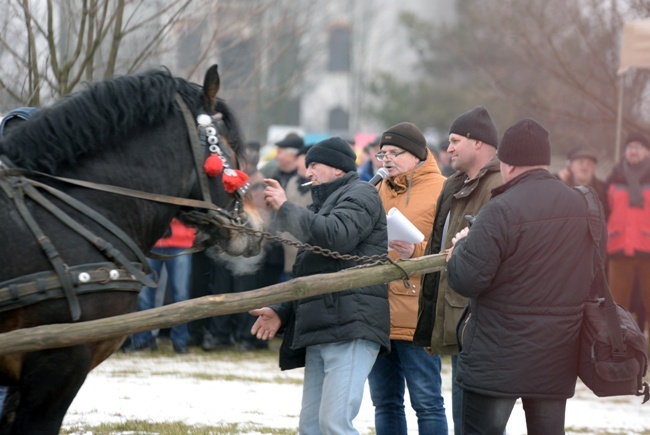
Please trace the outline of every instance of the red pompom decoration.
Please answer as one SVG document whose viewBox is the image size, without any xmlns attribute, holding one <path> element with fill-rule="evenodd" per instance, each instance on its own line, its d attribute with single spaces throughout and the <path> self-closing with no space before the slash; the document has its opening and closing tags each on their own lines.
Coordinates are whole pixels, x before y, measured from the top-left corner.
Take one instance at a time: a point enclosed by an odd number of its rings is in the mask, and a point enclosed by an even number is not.
<svg viewBox="0 0 650 435">
<path fill-rule="evenodd" d="M 240 170 L 232 169 L 227 169 L 222 176 L 222 182 L 225 190 L 229 193 L 233 193 L 238 189 L 244 187 L 248 180 L 248 175 Z"/>
<path fill-rule="evenodd" d="M 209 177 L 214 177 L 218 175 L 222 172 L 223 168 L 223 162 L 221 158 L 216 154 L 211 154 L 204 163 L 204 169 L 206 173 Z"/>
</svg>

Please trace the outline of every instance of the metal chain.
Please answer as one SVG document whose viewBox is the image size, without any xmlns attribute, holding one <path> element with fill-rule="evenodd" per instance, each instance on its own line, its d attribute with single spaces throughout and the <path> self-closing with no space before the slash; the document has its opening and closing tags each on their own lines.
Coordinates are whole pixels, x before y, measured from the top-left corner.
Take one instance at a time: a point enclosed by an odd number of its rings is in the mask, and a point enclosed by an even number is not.
<svg viewBox="0 0 650 435">
<path fill-rule="evenodd" d="M 386 254 L 381 254 L 370 256 L 360 256 L 345 254 L 318 246 L 287 239 L 264 231 L 252 229 L 240 224 L 226 224 L 210 218 L 203 213 L 191 211 L 193 218 L 204 223 L 213 224 L 226 229 L 232 230 L 254 236 L 261 237 L 268 240 L 275 241 L 302 249 L 327 257 L 343 260 L 349 260 L 364 264 L 353 268 L 369 267 L 376 265 L 385 265 L 392 264 L 399 268 L 404 274 L 404 280 L 409 280 L 409 274 L 398 264 Z"/>
</svg>

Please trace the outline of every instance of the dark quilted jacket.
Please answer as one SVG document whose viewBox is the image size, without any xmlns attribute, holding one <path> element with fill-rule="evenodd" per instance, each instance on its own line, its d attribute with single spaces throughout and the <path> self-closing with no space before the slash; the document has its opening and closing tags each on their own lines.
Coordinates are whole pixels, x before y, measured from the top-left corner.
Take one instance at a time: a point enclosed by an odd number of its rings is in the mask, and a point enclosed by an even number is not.
<svg viewBox="0 0 650 435">
<path fill-rule="evenodd" d="M 278 212 L 276 220 L 278 229 L 288 231 L 302 241 L 345 254 L 369 256 L 387 253 L 386 217 L 377 191 L 371 184 L 359 181 L 357 173 L 351 172 L 332 182 L 317 186 L 312 189 L 313 203 L 306 209 L 289 202 L 284 203 Z M 381 344 L 383 351 L 389 350 L 389 311 L 387 285 L 381 284 L 310 297 L 272 307 L 280 316 L 285 330 L 280 355 L 280 366 L 283 370 L 304 366 L 304 351 L 307 346 L 358 339 L 364 339 Z M 359 265 L 355 261 L 334 259 L 300 249 L 293 270 L 294 276 L 299 277 L 322 273 L 331 273 Z"/>
<path fill-rule="evenodd" d="M 586 205 L 582 194 L 565 185 L 546 171 L 540 169 L 527 172 L 494 190 L 494 197 L 480 211 L 467 237 L 458 242 L 448 265 L 448 280 L 454 290 L 470 298 L 469 311 L 459 325 L 458 337 L 461 348 L 456 379 L 462 388 L 485 395 L 508 397 L 565 398 L 574 395 L 579 352 L 579 336 L 584 302 L 588 295 L 594 272 L 594 247 L 588 228 Z"/>
</svg>

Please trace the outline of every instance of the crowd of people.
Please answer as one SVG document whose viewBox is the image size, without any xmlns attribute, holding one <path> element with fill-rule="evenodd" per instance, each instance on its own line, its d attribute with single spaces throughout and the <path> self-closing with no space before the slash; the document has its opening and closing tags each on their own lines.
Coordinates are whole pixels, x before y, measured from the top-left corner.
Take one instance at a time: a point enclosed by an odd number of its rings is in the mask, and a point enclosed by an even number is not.
<svg viewBox="0 0 650 435">
<path fill-rule="evenodd" d="M 595 266 L 585 201 L 573 185 L 591 186 L 602 203 L 601 221 L 607 229 L 607 272 L 614 299 L 634 313 L 643 330 L 650 305 L 650 187 L 650 140 L 638 131 L 627 136 L 621 158 L 604 181 L 596 176 L 598 158 L 592 148 L 573 148 L 560 171 L 551 174 L 551 133 L 534 119 L 522 119 L 507 128 L 501 138 L 489 111 L 480 105 L 455 117 L 443 142 L 431 145 L 414 123 L 402 122 L 389 128 L 365 146 L 360 157 L 351 142 L 335 136 L 310 145 L 294 132 L 275 143 L 275 159 L 260 166 L 260 143 L 248 142 L 246 172 L 249 176 L 250 194 L 264 221 L 265 230 L 288 239 L 355 256 L 387 254 L 395 261 L 446 253 L 447 267 L 440 271 L 391 282 L 320 295 L 227 316 L 219 316 L 172 327 L 168 334 L 176 354 L 187 354 L 193 345 L 207 352 L 234 349 L 253 351 L 268 349 L 268 340 L 280 335 L 279 364 L 282 370 L 305 367 L 299 431 L 306 434 L 355 434 L 354 423 L 368 382 L 378 435 L 407 434 L 405 403 L 407 389 L 420 434 L 448 433 L 447 414 L 451 413 L 455 434 L 503 434 L 516 400 L 522 401 L 530 434 L 563 434 L 566 402 L 575 392 L 582 306 L 590 292 Z M 243 292 L 304 276 L 335 272 L 359 265 L 352 260 L 334 258 L 266 239 L 261 254 L 248 260 L 184 252 L 194 244 L 195 231 L 174 219 L 166 235 L 153 247 L 150 265 L 161 278 L 159 289 L 142 288 L 138 310 L 206 295 Z M 395 207 L 425 236 L 421 243 L 388 239 L 386 214 Z M 156 336 L 150 331 L 131 335 L 122 348 L 125 353 L 159 348 Z M 441 376 L 442 356 L 451 357 L 451 378 Z M 451 382 L 452 403 L 443 403 L 442 384 Z M 2 124 L 7 127 L 10 119 L 28 120 L 29 111 L 19 110 Z M 374 177 L 381 167 L 388 173 L 382 178 Z"/>
</svg>

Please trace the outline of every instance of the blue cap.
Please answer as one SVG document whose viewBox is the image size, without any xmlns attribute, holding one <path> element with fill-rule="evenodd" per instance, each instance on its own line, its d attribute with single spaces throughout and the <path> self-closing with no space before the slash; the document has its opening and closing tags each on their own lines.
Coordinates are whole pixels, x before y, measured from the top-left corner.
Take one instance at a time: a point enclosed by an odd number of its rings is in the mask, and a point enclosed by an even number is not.
<svg viewBox="0 0 650 435">
<path fill-rule="evenodd" d="M 19 120 L 26 121 L 34 117 L 39 110 L 38 108 L 34 107 L 21 107 L 12 110 L 7 113 L 0 123 L 0 137 L 2 137 L 7 123 L 12 120 Z"/>
</svg>

